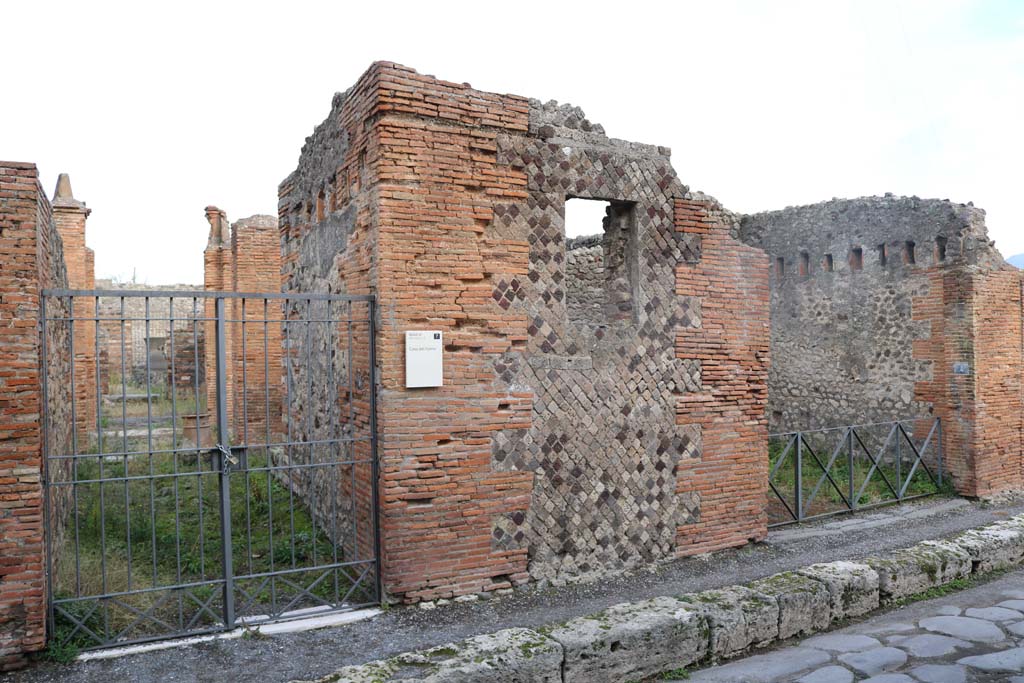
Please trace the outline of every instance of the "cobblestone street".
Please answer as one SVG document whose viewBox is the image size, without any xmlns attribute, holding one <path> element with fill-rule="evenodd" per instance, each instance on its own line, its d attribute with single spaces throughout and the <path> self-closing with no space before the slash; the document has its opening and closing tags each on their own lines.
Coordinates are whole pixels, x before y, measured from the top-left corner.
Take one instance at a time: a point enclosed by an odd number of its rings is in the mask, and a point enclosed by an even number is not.
<svg viewBox="0 0 1024 683">
<path fill-rule="evenodd" d="M 816 635 L 783 648 L 693 673 L 688 680 L 701 683 L 852 683 L 856 681 L 875 683 L 966 683 L 996 682 L 1024 683 L 1024 571 L 1016 571 L 990 583 L 932 600 L 913 604 L 831 633 Z"/>
</svg>

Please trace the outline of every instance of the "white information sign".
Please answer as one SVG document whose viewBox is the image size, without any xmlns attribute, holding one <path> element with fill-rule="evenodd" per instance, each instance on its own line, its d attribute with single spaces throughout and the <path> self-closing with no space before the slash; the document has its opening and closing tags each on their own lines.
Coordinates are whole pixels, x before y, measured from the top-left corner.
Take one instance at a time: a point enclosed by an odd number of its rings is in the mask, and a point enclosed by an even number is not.
<svg viewBox="0 0 1024 683">
<path fill-rule="evenodd" d="M 443 336 L 441 331 L 406 331 L 405 335 L 406 388 L 437 387 L 443 386 Z"/>
</svg>

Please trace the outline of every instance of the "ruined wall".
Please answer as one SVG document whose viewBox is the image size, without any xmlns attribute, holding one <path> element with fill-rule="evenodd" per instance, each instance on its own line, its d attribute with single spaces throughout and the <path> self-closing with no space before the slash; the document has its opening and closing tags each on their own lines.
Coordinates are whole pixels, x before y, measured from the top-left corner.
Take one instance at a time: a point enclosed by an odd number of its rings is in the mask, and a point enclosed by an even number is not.
<svg viewBox="0 0 1024 683">
<path fill-rule="evenodd" d="M 100 387 L 104 394 L 119 396 L 124 391 L 131 393 L 144 392 L 146 387 L 148 346 L 152 346 L 154 352 L 148 369 L 150 392 L 163 396 L 168 389 L 167 379 L 172 351 L 170 340 L 171 330 L 175 330 L 174 356 L 181 358 L 185 352 L 179 345 L 186 342 L 190 351 L 198 344 L 201 363 L 203 340 L 206 332 L 203 320 L 205 313 L 203 299 L 185 295 L 186 291 L 194 291 L 198 287 L 189 284 L 147 285 L 98 279 L 95 287 L 101 291 L 98 301 L 92 297 L 76 300 L 76 305 L 85 308 L 88 318 L 95 318 L 98 309 L 100 320 L 98 329 L 100 353 L 99 371 Z M 149 292 L 164 292 L 181 291 L 181 296 L 145 296 Z M 103 290 L 128 291 L 132 296 L 104 295 Z M 186 398 L 192 398 L 196 392 L 193 385 L 186 390 L 180 386 Z M 200 404 L 205 400 L 205 386 L 199 385 Z M 76 388 L 79 381 L 76 375 Z"/>
<path fill-rule="evenodd" d="M 742 239 L 767 251 L 771 257 L 772 367 L 770 377 L 769 412 L 772 432 L 875 422 L 929 415 L 931 401 L 915 394 L 915 385 L 932 377 L 934 363 L 913 353 L 915 344 L 932 336 L 935 330 L 914 314 L 915 303 L 942 296 L 930 273 L 959 264 L 982 264 L 990 268 L 999 258 L 989 243 L 984 224 L 984 212 L 966 204 L 889 196 L 839 200 L 743 217 Z"/>
<path fill-rule="evenodd" d="M 42 473 L 43 441 L 50 453 L 68 454 L 72 431 L 70 386 L 62 380 L 72 372 L 68 323 L 47 324 L 47 362 L 43 362 L 40 335 L 40 290 L 46 287 L 67 287 L 68 280 L 63 260 L 63 248 L 34 164 L 0 161 L 0 303 L 0 501 L 0 672 L 24 665 L 26 653 L 42 649 L 45 644 L 45 574 Z M 60 545 L 68 497 L 60 492 L 50 500 L 51 544 Z M 47 311 L 47 317 L 68 317 L 70 307 L 54 301 Z M 41 379 L 45 370 L 50 389 L 44 402 Z"/>
<path fill-rule="evenodd" d="M 610 139 L 576 108 L 487 93 L 421 75 L 398 65 L 378 63 L 334 103 L 329 117 L 308 140 L 298 169 L 281 187 L 285 288 L 376 293 L 379 301 L 380 441 L 384 575 L 387 589 L 412 601 L 491 590 L 534 580 L 564 581 L 602 574 L 687 553 L 713 550 L 764 536 L 763 483 L 750 479 L 764 468 L 765 319 L 753 316 L 761 333 L 726 344 L 722 317 L 691 343 L 679 343 L 679 330 L 702 327 L 701 309 L 739 312 L 767 295 L 756 250 L 736 243 L 730 222 L 715 217 L 694 232 L 678 221 L 676 201 L 688 196 L 671 167 L 667 149 Z M 445 385 L 436 389 L 404 389 L 404 331 L 437 328 L 445 333 Z M 563 209 L 569 196 L 611 201 L 604 233 L 595 244 L 567 250 Z M 714 260 L 683 275 L 682 264 L 699 263 L 704 239 L 712 239 Z M 759 269 L 748 284 L 711 289 L 752 265 Z M 702 451 L 702 431 L 711 429 L 716 452 Z M 706 385 L 701 380 L 702 361 L 713 367 Z"/>
</svg>

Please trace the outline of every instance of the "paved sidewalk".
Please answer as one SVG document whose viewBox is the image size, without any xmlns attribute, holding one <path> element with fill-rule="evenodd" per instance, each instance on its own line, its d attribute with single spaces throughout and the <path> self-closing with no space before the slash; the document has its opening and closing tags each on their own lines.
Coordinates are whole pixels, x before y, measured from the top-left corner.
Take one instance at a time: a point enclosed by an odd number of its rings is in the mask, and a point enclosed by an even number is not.
<svg viewBox="0 0 1024 683">
<path fill-rule="evenodd" d="M 693 673 L 688 680 L 692 683 L 849 683 L 856 681 L 875 683 L 1024 683 L 1024 570 L 1019 570 L 990 583 L 940 598 L 910 605 L 834 632 L 814 636 L 773 651 Z"/>
</svg>

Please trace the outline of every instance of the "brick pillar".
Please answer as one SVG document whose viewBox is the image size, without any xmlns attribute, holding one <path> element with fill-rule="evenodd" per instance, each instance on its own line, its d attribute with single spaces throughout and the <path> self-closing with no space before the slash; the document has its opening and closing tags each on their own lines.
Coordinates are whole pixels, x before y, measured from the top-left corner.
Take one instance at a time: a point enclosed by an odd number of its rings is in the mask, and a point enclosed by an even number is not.
<svg viewBox="0 0 1024 683">
<path fill-rule="evenodd" d="M 45 644 L 46 601 L 43 513 L 42 466 L 43 421 L 46 414 L 51 429 L 47 443 L 52 452 L 65 452 L 69 445 L 71 395 L 62 380 L 71 371 L 67 353 L 48 354 L 54 361 L 46 365 L 51 382 L 47 405 L 43 401 L 40 332 L 40 291 L 43 287 L 67 287 L 59 236 L 52 220 L 51 208 L 40 185 L 35 164 L 0 162 L 0 373 L 0 672 L 24 665 L 26 653 L 42 649 Z M 59 323 L 47 328 L 48 345 L 60 346 L 67 335 Z M 61 528 L 61 514 L 51 520 L 51 529 Z M 50 312 L 58 318 L 68 313 L 57 306 Z"/>
<path fill-rule="evenodd" d="M 95 285 L 94 252 L 86 246 L 86 221 L 91 212 L 84 203 L 74 198 L 68 174 L 60 174 L 52 203 L 54 222 L 62 240 L 69 287 L 73 289 L 93 289 Z M 74 373 L 75 415 L 79 445 L 84 448 L 88 443 L 89 429 L 96 429 L 96 360 L 95 356 L 96 324 L 84 318 L 94 317 L 94 301 L 85 297 L 75 298 L 74 315 L 78 319 L 74 325 Z"/>
<path fill-rule="evenodd" d="M 204 252 L 204 288 L 208 291 L 230 291 L 233 277 L 233 265 L 230 243 L 230 229 L 225 212 L 214 206 L 207 206 L 205 212 L 210 228 L 208 245 Z M 204 325 L 205 355 L 206 410 L 213 419 L 216 413 L 216 346 L 215 304 L 212 299 L 206 300 L 203 314 L 206 319 Z M 228 401 L 229 421 L 233 403 L 230 385 L 228 391 Z M 231 350 L 229 341 L 225 346 L 229 355 Z"/>
<path fill-rule="evenodd" d="M 915 344 L 914 358 L 931 363 L 932 379 L 916 384 L 916 399 L 932 403 L 935 415 L 942 419 L 944 471 L 961 495 L 983 497 L 1024 489 L 1024 419 L 1022 339 L 1022 311 L 1021 274 L 1014 268 L 982 268 L 973 265 L 936 269 L 930 274 L 929 293 L 914 299 L 914 319 L 930 323 L 931 337 Z"/>
</svg>

